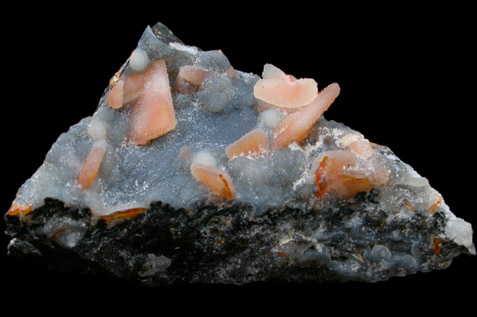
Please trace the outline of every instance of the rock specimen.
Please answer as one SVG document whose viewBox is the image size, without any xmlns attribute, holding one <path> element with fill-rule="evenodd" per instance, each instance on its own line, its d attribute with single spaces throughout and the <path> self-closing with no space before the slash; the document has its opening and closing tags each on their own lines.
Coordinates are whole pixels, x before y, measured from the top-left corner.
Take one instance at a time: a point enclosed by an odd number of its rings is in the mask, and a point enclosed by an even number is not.
<svg viewBox="0 0 477 317">
<path fill-rule="evenodd" d="M 325 120 L 323 114 L 340 94 L 340 85 L 333 83 L 322 89 L 313 79 L 298 79 L 269 64 L 265 66 L 261 77 L 235 70 L 221 51 L 204 51 L 184 44 L 165 26 L 159 23 L 152 28 L 147 28 L 131 56 L 111 80 L 93 116 L 82 120 L 60 136 L 37 171 L 21 188 L 6 216 L 6 233 L 12 237 L 8 250 L 10 255 L 31 257 L 54 267 L 92 272 L 107 272 L 149 285 L 183 282 L 215 282 L 240 284 L 257 281 L 378 281 L 398 276 L 448 267 L 454 257 L 462 253 L 475 254 L 470 224 L 452 214 L 439 193 L 432 189 L 427 181 L 385 147 L 370 142 L 360 133 L 337 122 Z"/>
</svg>

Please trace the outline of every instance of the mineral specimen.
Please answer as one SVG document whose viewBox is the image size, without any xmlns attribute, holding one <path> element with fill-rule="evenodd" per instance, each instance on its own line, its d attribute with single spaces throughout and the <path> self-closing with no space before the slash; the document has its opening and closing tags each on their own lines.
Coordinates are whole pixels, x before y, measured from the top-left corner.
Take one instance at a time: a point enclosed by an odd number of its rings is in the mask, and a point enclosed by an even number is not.
<svg viewBox="0 0 477 317">
<path fill-rule="evenodd" d="M 48 153 L 43 165 L 21 188 L 6 215 L 6 231 L 12 238 L 7 250 L 11 256 L 27 256 L 61 268 L 73 268 L 88 272 L 106 272 L 149 285 L 183 282 L 231 283 L 240 284 L 257 281 L 378 281 L 398 276 L 448 267 L 454 257 L 462 253 L 475 254 L 470 224 L 452 214 L 439 193 L 430 187 L 428 181 L 396 157 L 390 149 L 370 142 L 360 133 L 344 125 L 324 118 L 323 114 L 340 94 L 340 87 L 335 82 L 320 90 L 314 79 L 298 79 L 269 64 L 265 66 L 261 77 L 235 70 L 221 51 L 205 51 L 184 44 L 165 26 L 159 23 L 146 29 L 133 53 L 111 80 L 93 116 L 85 118 L 61 135 Z"/>
</svg>

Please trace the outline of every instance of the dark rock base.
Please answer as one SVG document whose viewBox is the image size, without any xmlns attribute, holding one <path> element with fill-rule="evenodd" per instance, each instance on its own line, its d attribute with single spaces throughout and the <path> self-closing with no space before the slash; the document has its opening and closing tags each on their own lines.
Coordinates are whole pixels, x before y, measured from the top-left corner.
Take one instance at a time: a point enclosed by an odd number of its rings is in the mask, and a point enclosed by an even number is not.
<svg viewBox="0 0 477 317">
<path fill-rule="evenodd" d="M 9 256 L 26 257 L 56 270 L 73 270 L 88 273 L 108 273 L 147 285 L 158 285 L 176 283 L 217 283 L 240 284 L 262 281 L 357 281 L 376 282 L 396 276 L 447 268 L 454 257 L 462 253 L 468 253 L 466 249 L 442 238 L 446 219 L 439 211 L 429 217 L 417 213 L 407 220 L 388 218 L 373 199 L 375 193 L 371 192 L 352 203 L 337 201 L 325 208 L 318 205 L 312 208 L 287 207 L 271 210 L 261 217 L 254 216 L 250 207 L 233 204 L 218 208 L 204 205 L 192 210 L 177 210 L 156 202 L 144 213 L 131 220 L 114 223 L 93 219 L 89 210 L 65 206 L 62 202 L 51 199 L 45 200 L 45 205 L 22 217 L 6 216 L 6 232 L 12 239 L 8 247 Z M 66 223 L 65 227 L 45 234 L 51 223 Z"/>
</svg>

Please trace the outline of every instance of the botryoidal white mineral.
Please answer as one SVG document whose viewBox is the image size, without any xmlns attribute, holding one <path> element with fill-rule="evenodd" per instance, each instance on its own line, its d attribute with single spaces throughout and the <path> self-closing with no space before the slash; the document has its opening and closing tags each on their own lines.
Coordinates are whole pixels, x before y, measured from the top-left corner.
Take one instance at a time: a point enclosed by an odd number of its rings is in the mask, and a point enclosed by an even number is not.
<svg viewBox="0 0 477 317">
<path fill-rule="evenodd" d="M 92 117 L 85 118 L 61 135 L 49 151 L 43 164 L 21 188 L 6 216 L 8 234 L 13 237 L 9 247 L 9 253 L 39 256 L 49 240 L 119 276 L 153 285 L 174 282 L 209 282 L 242 283 L 263 280 L 347 280 L 378 281 L 394 276 L 447 267 L 459 253 L 475 254 L 470 224 L 452 214 L 442 197 L 427 181 L 385 147 L 373 144 L 360 133 L 340 123 L 326 120 L 322 115 L 340 94 L 339 84 L 331 84 L 321 90 L 313 79 L 298 79 L 269 64 L 265 65 L 261 77 L 235 70 L 221 51 L 205 51 L 184 44 L 163 25 L 159 23 L 144 32 L 134 52 L 112 79 Z M 113 240 L 137 265 L 129 268 L 106 245 Z M 141 243 L 148 247 L 133 249 L 122 243 L 138 230 L 143 231 Z M 185 255 L 177 249 L 185 246 L 194 249 L 188 256 L 200 255 L 202 262 L 183 265 Z M 114 231 L 120 225 L 128 230 Z"/>
</svg>

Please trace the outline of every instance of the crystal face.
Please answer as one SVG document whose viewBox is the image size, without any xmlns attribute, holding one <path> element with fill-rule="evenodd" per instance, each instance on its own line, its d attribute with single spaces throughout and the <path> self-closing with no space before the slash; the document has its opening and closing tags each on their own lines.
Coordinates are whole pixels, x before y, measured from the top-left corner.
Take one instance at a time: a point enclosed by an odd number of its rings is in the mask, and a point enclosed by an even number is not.
<svg viewBox="0 0 477 317">
<path fill-rule="evenodd" d="M 9 246 L 10 253 L 39 256 L 52 240 L 60 253 L 68 250 L 119 276 L 152 285 L 176 282 L 203 282 L 244 283 L 263 280 L 349 280 L 372 281 L 449 266 L 452 258 L 462 253 L 475 254 L 470 224 L 452 214 L 441 195 L 422 177 L 385 147 L 373 143 L 360 133 L 340 123 L 325 119 L 323 115 L 342 91 L 336 82 L 323 88 L 311 78 L 297 78 L 268 63 L 260 76 L 235 70 L 222 51 L 206 51 L 184 44 L 163 25 L 159 23 L 146 29 L 131 56 L 111 80 L 94 114 L 82 120 L 58 138 L 38 170 L 21 188 L 6 216 L 8 233 L 13 239 Z"/>
</svg>

